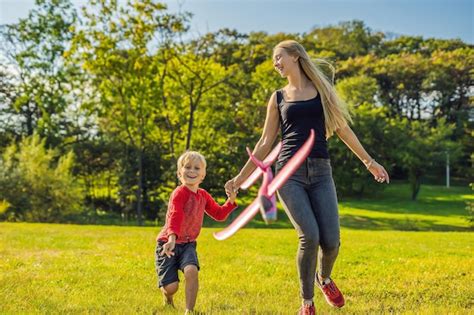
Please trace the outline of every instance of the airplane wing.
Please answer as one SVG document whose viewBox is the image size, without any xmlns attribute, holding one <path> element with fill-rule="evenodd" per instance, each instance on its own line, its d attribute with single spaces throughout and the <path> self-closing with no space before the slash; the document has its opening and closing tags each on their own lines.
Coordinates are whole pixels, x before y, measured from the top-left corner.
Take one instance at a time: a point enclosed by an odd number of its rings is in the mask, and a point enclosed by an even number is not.
<svg viewBox="0 0 474 315">
<path fill-rule="evenodd" d="M 252 203 L 252 204 L 247 207 L 231 224 L 224 229 L 220 231 L 213 234 L 217 240 L 224 240 L 228 238 L 237 232 L 241 228 L 247 224 L 259 211 L 259 206 L 258 201 L 256 198 Z"/>
<path fill-rule="evenodd" d="M 305 160 L 311 151 L 313 146 L 315 137 L 313 128 L 311 130 L 310 135 L 303 145 L 298 151 L 286 164 L 279 172 L 268 187 L 268 191 L 269 195 L 273 195 L 299 167 Z M 225 240 L 237 232 L 241 228 L 247 224 L 259 211 L 258 199 L 255 199 L 231 224 L 221 231 L 214 233 L 214 237 L 218 240 Z"/>
<path fill-rule="evenodd" d="M 252 186 L 255 181 L 262 175 L 262 171 L 261 169 L 257 167 L 254 171 L 240 186 L 240 188 L 245 190 Z M 264 165 L 271 161 L 274 161 L 277 157 L 280 151 L 282 146 L 282 142 L 279 142 L 275 147 L 267 156 L 263 161 Z"/>
<path fill-rule="evenodd" d="M 275 193 L 286 181 L 301 165 L 305 160 L 310 153 L 314 143 L 315 134 L 313 129 L 311 129 L 310 135 L 300 149 L 295 153 L 270 183 L 268 187 L 268 194 L 271 195 Z"/>
</svg>

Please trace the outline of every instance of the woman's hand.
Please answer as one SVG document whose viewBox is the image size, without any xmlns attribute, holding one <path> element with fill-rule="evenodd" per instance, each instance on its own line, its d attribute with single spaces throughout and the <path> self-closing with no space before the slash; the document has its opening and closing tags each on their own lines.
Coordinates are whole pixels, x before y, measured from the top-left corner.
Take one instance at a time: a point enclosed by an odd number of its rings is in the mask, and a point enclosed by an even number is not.
<svg viewBox="0 0 474 315">
<path fill-rule="evenodd" d="M 382 183 L 386 181 L 388 185 L 390 180 L 387 172 L 383 166 L 378 163 L 374 160 L 372 160 L 368 166 L 368 169 L 372 174 L 377 182 Z"/>
<path fill-rule="evenodd" d="M 235 187 L 235 178 L 231 179 L 232 180 L 227 181 L 224 187 L 227 195 L 228 197 L 231 194 L 236 193 L 238 191 L 238 187 Z"/>
</svg>

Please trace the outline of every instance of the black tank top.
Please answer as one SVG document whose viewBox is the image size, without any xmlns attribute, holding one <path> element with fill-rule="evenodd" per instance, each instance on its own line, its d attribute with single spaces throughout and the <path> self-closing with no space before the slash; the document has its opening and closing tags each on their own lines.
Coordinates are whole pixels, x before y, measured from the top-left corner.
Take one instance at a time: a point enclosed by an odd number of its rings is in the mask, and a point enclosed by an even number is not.
<svg viewBox="0 0 474 315">
<path fill-rule="evenodd" d="M 311 129 L 315 130 L 315 142 L 309 157 L 314 158 L 329 158 L 327 147 L 327 142 L 325 134 L 325 122 L 323 109 L 319 91 L 316 97 L 309 100 L 288 102 L 284 100 L 282 90 L 277 90 L 277 104 L 279 112 L 282 137 L 282 148 L 278 158 L 278 164 L 283 165 L 292 157 L 308 138 Z"/>
</svg>

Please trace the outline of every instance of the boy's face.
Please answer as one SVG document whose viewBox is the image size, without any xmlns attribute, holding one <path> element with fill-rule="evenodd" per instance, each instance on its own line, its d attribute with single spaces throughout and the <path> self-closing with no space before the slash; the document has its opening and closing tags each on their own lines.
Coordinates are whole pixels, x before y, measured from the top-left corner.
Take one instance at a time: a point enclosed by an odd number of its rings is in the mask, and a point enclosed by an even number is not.
<svg viewBox="0 0 474 315">
<path fill-rule="evenodd" d="M 196 159 L 197 160 L 192 160 L 188 161 L 180 168 L 179 173 L 179 178 L 182 183 L 187 186 L 196 187 L 202 182 L 206 175 L 206 171 L 202 162 Z"/>
</svg>

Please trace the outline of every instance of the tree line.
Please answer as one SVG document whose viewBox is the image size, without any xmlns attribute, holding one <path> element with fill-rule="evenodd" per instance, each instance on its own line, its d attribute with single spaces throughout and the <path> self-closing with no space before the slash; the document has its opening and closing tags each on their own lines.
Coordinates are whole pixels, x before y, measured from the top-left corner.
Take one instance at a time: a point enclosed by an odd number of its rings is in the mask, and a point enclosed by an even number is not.
<svg viewBox="0 0 474 315">
<path fill-rule="evenodd" d="M 272 92 L 286 84 L 274 70 L 271 59 L 272 49 L 281 40 L 294 39 L 302 43 L 313 58 L 325 58 L 334 65 L 336 72 L 320 64 L 351 109 L 354 117 L 353 128 L 368 151 L 385 165 L 394 178 L 408 180 L 412 188 L 412 199 L 416 199 L 424 177 L 443 178 L 445 158 L 449 154 L 454 175 L 466 179 L 472 176 L 472 96 L 474 60 L 474 47 L 458 39 L 449 40 L 408 36 L 394 37 L 371 29 L 361 21 L 349 21 L 296 34 L 255 32 L 244 34 L 235 30 L 223 29 L 194 38 L 189 37 L 192 13 L 170 13 L 164 4 L 152 0 L 119 2 L 115 0 L 92 0 L 79 11 L 67 0 L 37 0 L 28 17 L 14 24 L 1 26 L 0 85 L 0 220 L 95 222 L 101 215 L 137 220 L 140 225 L 145 220 L 162 219 L 170 193 L 177 183 L 175 166 L 177 157 L 187 149 L 200 150 L 208 160 L 208 174 L 203 187 L 223 196 L 223 185 L 246 161 L 245 147 L 255 145 L 263 126 L 267 102 Z M 342 197 L 372 194 L 383 188 L 374 184 L 361 162 L 334 136 L 329 142 L 336 184 Z"/>
</svg>

